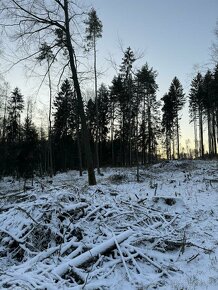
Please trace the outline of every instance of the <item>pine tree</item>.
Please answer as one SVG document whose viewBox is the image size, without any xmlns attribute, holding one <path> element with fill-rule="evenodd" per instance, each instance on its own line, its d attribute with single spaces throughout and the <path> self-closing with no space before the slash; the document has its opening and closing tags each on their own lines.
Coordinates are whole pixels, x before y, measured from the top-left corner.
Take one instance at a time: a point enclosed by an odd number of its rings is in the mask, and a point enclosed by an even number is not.
<svg viewBox="0 0 218 290">
<path fill-rule="evenodd" d="M 24 103 L 23 96 L 18 88 L 16 87 L 12 92 L 12 93 L 8 101 L 8 120 L 7 135 L 7 139 L 9 143 L 19 142 L 21 139 L 21 114 L 24 108 Z"/>
<path fill-rule="evenodd" d="M 31 110 L 31 105 L 28 101 L 27 110 L 27 115 L 24 122 L 23 129 L 23 139 L 21 144 L 21 148 L 18 156 L 17 165 L 19 176 L 23 177 L 26 179 L 31 177 L 32 179 L 35 170 L 37 169 L 38 157 L 38 134 L 35 126 L 32 121 Z"/>
<path fill-rule="evenodd" d="M 200 147 L 199 149 L 201 158 L 202 157 L 204 157 L 204 150 L 203 129 L 203 78 L 202 76 L 199 72 L 196 77 L 192 80 L 191 87 L 189 95 L 189 110 L 191 119 L 191 123 L 193 120 L 194 124 L 195 145 L 195 154 L 196 158 L 198 154 L 197 143 L 197 124 L 198 122 L 199 130 L 199 139 Z"/>
<path fill-rule="evenodd" d="M 202 98 L 203 105 L 203 109 L 204 109 L 203 113 L 207 121 L 208 141 L 208 143 L 209 155 L 213 156 L 216 152 L 216 146 L 215 121 L 214 108 L 215 110 L 214 104 L 212 90 L 213 77 L 212 72 L 208 70 L 203 79 L 202 85 L 203 93 L 203 100 Z"/>
<path fill-rule="evenodd" d="M 136 74 L 139 94 L 142 105 L 142 119 L 140 131 L 140 135 L 142 140 L 141 144 L 142 150 L 142 159 L 145 164 L 145 155 L 147 150 L 147 160 L 149 163 L 151 162 L 155 152 L 157 143 L 157 137 L 160 129 L 158 125 L 159 113 L 158 108 L 159 110 L 159 104 L 156 99 L 156 93 L 158 86 L 156 82 L 157 72 L 152 69 L 154 68 L 149 68 L 147 62 Z"/>
<path fill-rule="evenodd" d="M 60 92 L 56 96 L 54 100 L 54 111 L 53 115 L 54 117 L 53 134 L 55 150 L 56 162 L 56 170 L 65 170 L 71 166 L 72 155 L 73 147 L 72 149 L 73 144 L 73 140 L 75 140 L 77 135 L 77 124 L 76 126 L 77 118 L 77 103 L 73 89 L 68 79 L 67 79 L 62 83 Z M 62 152 L 61 156 L 58 152 Z"/>
<path fill-rule="evenodd" d="M 171 96 L 167 94 L 166 94 L 162 97 L 163 105 L 162 110 L 163 114 L 162 119 L 162 123 L 163 133 L 165 134 L 165 138 L 164 142 L 166 147 L 166 153 L 168 161 L 170 159 L 171 159 L 172 154 L 171 141 L 173 137 L 173 132 L 174 116 L 172 108 L 173 108 L 173 102 Z"/>
<path fill-rule="evenodd" d="M 122 79 L 124 87 L 125 93 L 124 98 L 119 100 L 121 109 L 123 112 L 123 122 L 122 126 L 123 132 L 123 137 L 125 136 L 126 136 L 127 140 L 122 139 L 124 144 L 124 142 L 128 144 L 128 149 L 126 148 L 125 152 L 127 153 L 128 151 L 128 157 L 126 153 L 125 159 L 124 163 L 127 164 L 127 160 L 130 166 L 132 165 L 132 148 L 133 126 L 134 114 L 133 110 L 134 96 L 134 91 L 135 91 L 132 73 L 132 68 L 133 64 L 136 60 L 133 52 L 131 48 L 129 46 L 124 53 L 124 54 L 120 68 L 120 75 Z"/>
<path fill-rule="evenodd" d="M 183 89 L 181 84 L 177 77 L 175 77 L 172 81 L 170 86 L 168 94 L 172 100 L 173 107 L 172 108 L 174 115 L 174 119 L 175 131 L 177 146 L 177 157 L 179 160 L 180 156 L 180 135 L 179 128 L 180 130 L 179 121 L 179 112 L 183 107 L 185 103 L 185 94 L 183 93 Z"/>
<path fill-rule="evenodd" d="M 94 53 L 94 69 L 95 89 L 95 94 L 96 114 L 97 127 L 96 134 L 96 160 L 97 170 L 98 174 L 100 174 L 99 155 L 99 148 L 98 150 L 99 144 L 99 110 L 97 90 L 97 48 L 96 50 L 97 38 L 102 38 L 102 22 L 100 21 L 94 8 L 92 8 L 90 12 L 88 14 L 88 18 L 85 22 L 86 26 L 87 24 L 86 31 L 86 38 L 88 42 L 88 46 L 93 47 Z"/>
</svg>

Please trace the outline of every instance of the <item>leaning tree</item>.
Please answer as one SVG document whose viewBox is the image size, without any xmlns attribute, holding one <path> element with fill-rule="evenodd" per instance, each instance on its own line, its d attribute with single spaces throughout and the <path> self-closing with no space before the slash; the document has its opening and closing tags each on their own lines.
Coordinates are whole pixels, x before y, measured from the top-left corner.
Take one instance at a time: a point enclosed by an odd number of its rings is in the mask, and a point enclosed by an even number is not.
<svg viewBox="0 0 218 290">
<path fill-rule="evenodd" d="M 39 48 L 45 41 L 51 48 L 55 57 L 61 54 L 66 59 L 65 67 L 69 66 L 71 71 L 73 81 L 78 103 L 78 112 L 81 119 L 83 147 L 85 151 L 88 172 L 89 184 L 92 185 L 96 184 L 96 183 L 89 137 L 86 121 L 82 96 L 79 82 L 76 56 L 77 38 L 80 28 L 79 21 L 83 21 L 84 11 L 79 5 L 79 1 L 65 0 L 10 0 L 6 1 L 1 1 L 0 5 L 1 23 L 2 28 L 6 29 L 7 35 L 11 33 L 14 39 L 23 46 L 28 46 L 28 50 L 25 51 L 30 54 L 24 58 L 32 57 L 36 58 L 40 52 Z"/>
</svg>

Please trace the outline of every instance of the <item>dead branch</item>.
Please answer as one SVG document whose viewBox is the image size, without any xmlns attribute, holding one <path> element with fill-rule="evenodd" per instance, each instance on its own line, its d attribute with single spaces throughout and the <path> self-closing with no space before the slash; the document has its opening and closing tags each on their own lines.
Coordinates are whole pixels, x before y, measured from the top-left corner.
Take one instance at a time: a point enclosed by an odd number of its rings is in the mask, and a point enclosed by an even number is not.
<svg viewBox="0 0 218 290">
<path fill-rule="evenodd" d="M 67 272 L 70 267 L 79 267 L 91 261 L 97 257 L 98 255 L 102 255 L 106 252 L 111 251 L 116 247 L 115 241 L 113 236 L 110 240 L 106 241 L 90 250 L 80 255 L 72 260 L 68 262 L 62 263 L 54 269 L 53 269 L 52 273 L 53 275 L 61 277 L 62 276 Z M 132 230 L 127 230 L 116 237 L 117 243 L 121 243 L 132 235 Z"/>
</svg>

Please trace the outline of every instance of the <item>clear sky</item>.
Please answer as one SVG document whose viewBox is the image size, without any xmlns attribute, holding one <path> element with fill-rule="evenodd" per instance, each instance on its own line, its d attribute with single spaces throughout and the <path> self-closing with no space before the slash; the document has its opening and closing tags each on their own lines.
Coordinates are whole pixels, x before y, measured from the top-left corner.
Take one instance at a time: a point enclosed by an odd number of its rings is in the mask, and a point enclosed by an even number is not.
<svg viewBox="0 0 218 290">
<path fill-rule="evenodd" d="M 93 0 L 89 2 L 97 11 L 99 17 L 103 24 L 103 35 L 102 39 L 98 41 L 99 59 L 99 66 L 103 71 L 111 66 L 107 59 L 113 58 L 119 66 L 123 54 L 121 49 L 125 50 L 129 46 L 135 51 L 137 51 L 145 56 L 134 64 L 138 68 L 146 62 L 158 72 L 158 76 L 157 80 L 159 87 L 158 98 L 161 98 L 163 94 L 167 91 L 174 76 L 177 76 L 180 80 L 186 93 L 188 93 L 191 80 L 198 69 L 204 73 L 208 67 L 214 67 L 210 60 L 210 47 L 215 38 L 214 31 L 218 17 L 218 0 L 113 0 Z M 193 138 L 192 130 L 190 129 L 187 108 L 183 111 L 182 126 L 182 131 L 183 139 L 188 138 Z M 115 72 L 113 69 L 109 69 L 102 79 L 106 83 L 110 82 Z"/>
</svg>

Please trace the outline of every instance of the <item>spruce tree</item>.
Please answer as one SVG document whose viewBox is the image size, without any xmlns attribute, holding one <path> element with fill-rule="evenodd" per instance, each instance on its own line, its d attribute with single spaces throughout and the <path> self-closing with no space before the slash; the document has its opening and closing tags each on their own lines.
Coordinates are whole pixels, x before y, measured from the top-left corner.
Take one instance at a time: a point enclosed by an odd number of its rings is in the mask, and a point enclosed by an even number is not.
<svg viewBox="0 0 218 290">
<path fill-rule="evenodd" d="M 76 124 L 77 120 L 77 101 L 76 101 L 72 86 L 67 78 L 62 84 L 60 91 L 55 97 L 53 105 L 54 107 L 54 114 L 53 112 L 54 119 L 54 123 L 52 133 L 54 141 L 55 153 L 55 158 L 56 162 L 55 166 L 56 170 L 65 170 L 70 167 L 72 167 L 73 140 L 77 139 L 76 138 L 76 133 L 77 128 Z M 61 151 L 61 155 L 57 153 Z"/>
<path fill-rule="evenodd" d="M 197 124 L 199 128 L 199 140 L 200 146 L 199 144 L 200 157 L 204 157 L 204 153 L 203 122 L 203 112 L 204 108 L 203 101 L 204 96 L 203 89 L 203 78 L 202 76 L 199 72 L 193 80 L 192 79 L 191 87 L 189 95 L 189 110 L 191 119 L 191 123 L 193 120 L 194 124 L 194 128 L 195 144 L 195 155 L 197 158 L 198 154 L 197 150 L 198 152 L 197 129 Z"/>
<path fill-rule="evenodd" d="M 180 156 L 180 134 L 179 129 L 180 131 L 179 120 L 180 120 L 179 113 L 180 111 L 183 107 L 185 103 L 185 95 L 183 92 L 183 88 L 178 78 L 176 76 L 172 81 L 170 86 L 168 94 L 172 100 L 173 107 L 172 108 L 174 115 L 175 132 L 176 136 L 177 148 L 177 157 L 179 160 Z"/>
<path fill-rule="evenodd" d="M 18 88 L 17 87 L 12 91 L 11 95 L 8 100 L 8 121 L 7 134 L 7 138 L 9 143 L 18 142 L 21 140 L 21 114 L 24 108 L 24 103 L 23 96 Z"/>
<path fill-rule="evenodd" d="M 157 72 L 152 69 L 154 68 L 149 68 L 147 63 L 136 73 L 136 79 L 138 86 L 138 90 L 140 98 L 142 105 L 142 120 L 140 128 L 141 143 L 142 151 L 142 159 L 145 164 L 145 156 L 147 152 L 147 162 L 151 162 L 154 156 L 156 149 L 157 142 L 157 138 L 159 134 L 160 129 L 159 118 L 159 104 L 156 98 L 156 93 L 158 86 L 156 82 Z"/>
<path fill-rule="evenodd" d="M 124 146 L 124 142 L 129 146 L 123 151 L 126 153 L 124 157 L 124 163 L 127 164 L 127 161 L 130 166 L 132 165 L 132 147 L 133 127 L 134 111 L 133 113 L 134 93 L 135 89 L 134 88 L 133 75 L 132 70 L 133 64 L 136 60 L 133 52 L 131 48 L 129 46 L 124 53 L 124 54 L 120 68 L 120 75 L 122 79 L 125 93 L 124 98 L 120 99 L 120 105 L 121 109 L 123 112 L 123 122 L 122 127 L 123 133 L 123 144 Z"/>
<path fill-rule="evenodd" d="M 167 159 L 171 159 L 172 155 L 171 141 L 173 137 L 173 132 L 174 116 L 172 108 L 173 108 L 173 102 L 171 96 L 167 94 L 165 94 L 162 98 L 163 103 L 162 112 L 163 112 L 162 119 L 162 130 L 165 135 L 164 139 L 164 143 L 165 143 Z"/>
</svg>

